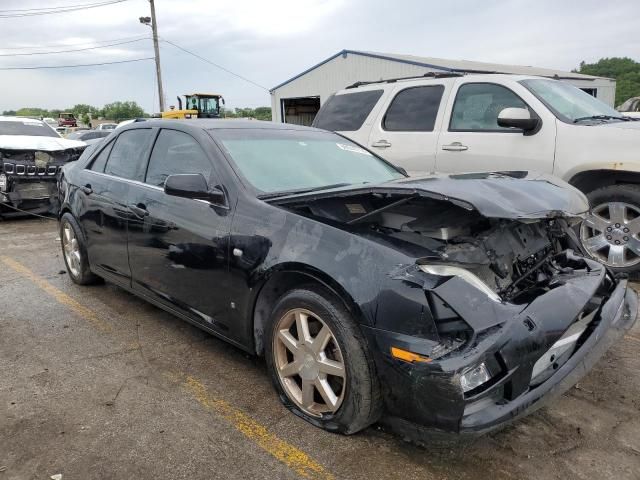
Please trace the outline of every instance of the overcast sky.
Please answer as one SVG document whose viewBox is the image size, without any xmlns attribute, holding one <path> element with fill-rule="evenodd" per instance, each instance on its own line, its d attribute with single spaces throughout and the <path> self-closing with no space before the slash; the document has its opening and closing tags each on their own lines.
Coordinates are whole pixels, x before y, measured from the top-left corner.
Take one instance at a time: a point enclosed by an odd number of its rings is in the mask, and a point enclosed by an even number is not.
<svg viewBox="0 0 640 480">
<path fill-rule="evenodd" d="M 640 0 L 536 0 L 201 0 L 156 0 L 159 35 L 265 87 L 270 88 L 343 49 L 351 49 L 537 66 L 570 70 L 583 61 L 591 62 L 607 56 L 628 56 L 640 61 L 640 37 L 638 27 Z M 63 108 L 82 102 L 100 106 L 115 100 L 135 100 L 148 112 L 158 111 L 154 64 L 150 61 L 95 67 L 49 70 L 0 71 L 0 111 L 27 106 Z M 0 55 L 87 47 L 88 43 L 150 35 L 150 28 L 139 23 L 138 17 L 150 15 L 148 0 L 129 0 L 119 4 L 64 14 L 0 19 Z M 176 95 L 196 91 L 223 93 L 229 107 L 270 105 L 269 93 L 166 44 L 160 44 L 165 93 L 168 104 L 175 104 Z M 152 42 L 145 40 L 108 48 L 52 55 L 0 56 L 0 67 L 83 64 L 145 58 L 153 55 Z M 91 3 L 98 0 L 1 0 L 0 10 L 46 7 Z"/>
</svg>

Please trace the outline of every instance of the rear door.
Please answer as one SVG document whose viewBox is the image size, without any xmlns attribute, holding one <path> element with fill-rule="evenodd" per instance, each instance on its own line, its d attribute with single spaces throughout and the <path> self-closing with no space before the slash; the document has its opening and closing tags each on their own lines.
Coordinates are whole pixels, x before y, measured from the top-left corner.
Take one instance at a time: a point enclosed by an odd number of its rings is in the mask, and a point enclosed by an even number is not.
<svg viewBox="0 0 640 480">
<path fill-rule="evenodd" d="M 445 83 L 433 83 L 426 85 L 407 86 L 398 85 L 386 101 L 373 124 L 369 137 L 368 146 L 374 151 L 387 160 L 406 169 L 410 173 L 430 172 L 434 170 L 438 135 L 443 119 L 442 105 L 446 104 L 446 99 L 449 88 Z"/>
<path fill-rule="evenodd" d="M 228 300 L 228 250 L 231 216 L 228 204 L 218 205 L 205 201 L 166 195 L 163 189 L 166 178 L 173 174 L 199 173 L 205 176 L 210 187 L 220 185 L 214 164 L 213 142 L 206 138 L 198 140 L 186 132 L 172 129 L 161 129 L 153 147 L 144 181 L 135 185 L 129 192 L 129 208 L 137 214 L 129 223 L 129 255 L 134 289 L 230 339 L 241 339 L 239 326 L 227 322 L 229 304 Z"/>
<path fill-rule="evenodd" d="M 110 275 L 113 280 L 128 284 L 131 277 L 127 253 L 127 225 L 132 213 L 126 202 L 132 184 L 143 179 L 152 133 L 151 129 L 124 130 L 114 141 L 109 142 L 96 156 L 82 176 L 84 184 L 79 186 L 84 205 L 79 221 L 84 231 L 87 240 L 89 261 L 92 266 L 100 269 L 100 274 Z"/>
<path fill-rule="evenodd" d="M 436 161 L 436 170 L 444 172 L 465 172 L 499 170 L 531 170 L 552 173 L 555 153 L 556 123 L 555 118 L 537 100 L 532 98 L 523 87 L 512 81 L 508 86 L 494 82 L 467 82 L 462 79 L 457 82 L 446 110 L 446 117 L 438 142 Z M 531 115 L 541 117 L 542 125 L 538 131 L 526 134 L 518 129 L 500 127 L 497 123 L 498 115 L 502 109 L 510 107 L 529 109 Z"/>
</svg>

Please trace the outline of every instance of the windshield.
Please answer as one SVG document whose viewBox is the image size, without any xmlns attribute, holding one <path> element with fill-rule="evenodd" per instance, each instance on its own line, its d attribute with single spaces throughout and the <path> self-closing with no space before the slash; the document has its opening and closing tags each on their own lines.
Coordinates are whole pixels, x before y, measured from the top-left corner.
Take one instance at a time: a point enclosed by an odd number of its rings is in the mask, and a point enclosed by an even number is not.
<svg viewBox="0 0 640 480">
<path fill-rule="evenodd" d="M 259 129 L 220 129 L 211 132 L 222 144 L 244 177 L 256 188 L 266 193 L 297 191 L 340 185 L 371 183 L 379 183 L 403 177 L 395 168 L 353 143 L 335 134 L 322 132 L 291 130 Z"/>
<path fill-rule="evenodd" d="M 528 79 L 520 82 L 551 110 L 559 119 L 570 123 L 591 117 L 609 117 L 620 118 L 620 113 L 599 100 L 574 86 L 564 82 L 554 80 L 542 79 Z"/>
<path fill-rule="evenodd" d="M 49 126 L 41 121 L 25 119 L 25 120 L 0 121 L 0 135 L 38 136 L 55 137 L 59 137 L 59 135 Z"/>
<path fill-rule="evenodd" d="M 204 113 L 213 114 L 218 114 L 218 102 L 216 98 L 201 98 L 200 101 L 201 105 L 200 112 Z"/>
</svg>

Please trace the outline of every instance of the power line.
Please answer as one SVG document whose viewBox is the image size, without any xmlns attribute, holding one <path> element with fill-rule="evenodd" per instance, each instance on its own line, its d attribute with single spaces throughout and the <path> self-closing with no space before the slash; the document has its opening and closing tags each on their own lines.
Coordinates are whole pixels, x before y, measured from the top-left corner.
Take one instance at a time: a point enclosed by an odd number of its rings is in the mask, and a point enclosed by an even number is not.
<svg viewBox="0 0 640 480">
<path fill-rule="evenodd" d="M 12 18 L 45 15 L 71 12 L 95 8 L 111 5 L 124 2 L 129 0 L 109 0 L 90 4 L 83 4 L 66 6 L 52 7 L 48 7 L 37 9 L 0 10 L 0 18 Z"/>
<path fill-rule="evenodd" d="M 71 68 L 83 67 L 100 66 L 107 65 L 128 63 L 149 60 L 153 60 L 155 57 L 147 57 L 145 58 L 133 59 L 129 60 L 106 62 L 87 64 L 64 65 L 46 66 L 41 66 L 19 67 L 0 67 L 0 70 L 4 71 L 11 70 L 27 70 L 48 69 Z"/>
<path fill-rule="evenodd" d="M 45 45 L 30 46 L 14 47 L 0 47 L 0 50 L 27 50 L 37 48 L 48 48 L 65 47 L 69 47 L 87 45 L 91 45 L 103 43 L 123 41 L 134 39 L 145 39 L 150 37 L 143 35 L 145 36 L 138 35 L 136 36 L 124 37 L 115 39 L 103 40 L 99 40 L 84 42 L 64 43 Z"/>
<path fill-rule="evenodd" d="M 173 46 L 184 52 L 189 54 L 201 60 L 243 80 L 251 84 L 268 92 L 269 90 L 268 88 L 253 81 L 228 69 L 205 58 L 176 44 L 164 38 L 160 38 L 160 40 Z"/>
<path fill-rule="evenodd" d="M 149 39 L 146 37 L 135 40 L 132 40 L 109 44 L 106 45 L 89 47 L 77 49 L 62 50 L 54 51 L 30 52 L 26 53 L 22 53 L 0 54 L 0 57 L 25 56 L 39 55 L 56 54 L 74 52 L 84 51 L 97 49 L 110 47 L 120 45 L 133 43 Z"/>
</svg>

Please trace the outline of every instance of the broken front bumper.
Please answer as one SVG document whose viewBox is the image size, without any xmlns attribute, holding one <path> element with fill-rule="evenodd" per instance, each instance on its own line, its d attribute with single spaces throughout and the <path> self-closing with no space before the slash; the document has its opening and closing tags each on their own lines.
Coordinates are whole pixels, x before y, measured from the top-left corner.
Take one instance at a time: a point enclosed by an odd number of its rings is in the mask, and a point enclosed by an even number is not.
<svg viewBox="0 0 640 480">
<path fill-rule="evenodd" d="M 575 384 L 597 361 L 635 322 L 638 307 L 636 294 L 623 279 L 611 288 L 590 323 L 589 328 L 569 358 L 542 382 L 531 381 L 536 365 L 586 309 L 608 281 L 604 266 L 586 259 L 591 269 L 589 274 L 568 276 L 563 283 L 524 307 L 494 302 L 479 302 L 469 305 L 472 294 L 464 291 L 465 286 L 456 282 L 447 287 L 446 283 L 432 291 L 439 293 L 447 302 L 456 308 L 464 319 L 480 327 L 471 345 L 427 363 L 407 363 L 395 359 L 388 353 L 393 345 L 419 352 L 421 339 L 374 328 L 365 328 L 369 341 L 376 345 L 376 363 L 383 388 L 388 415 L 385 421 L 393 430 L 415 440 L 430 441 L 440 433 L 474 436 L 497 428 L 540 407 L 546 400 L 562 393 Z M 495 375 L 482 389 L 463 393 L 459 376 L 482 363 L 490 365 Z"/>
</svg>

